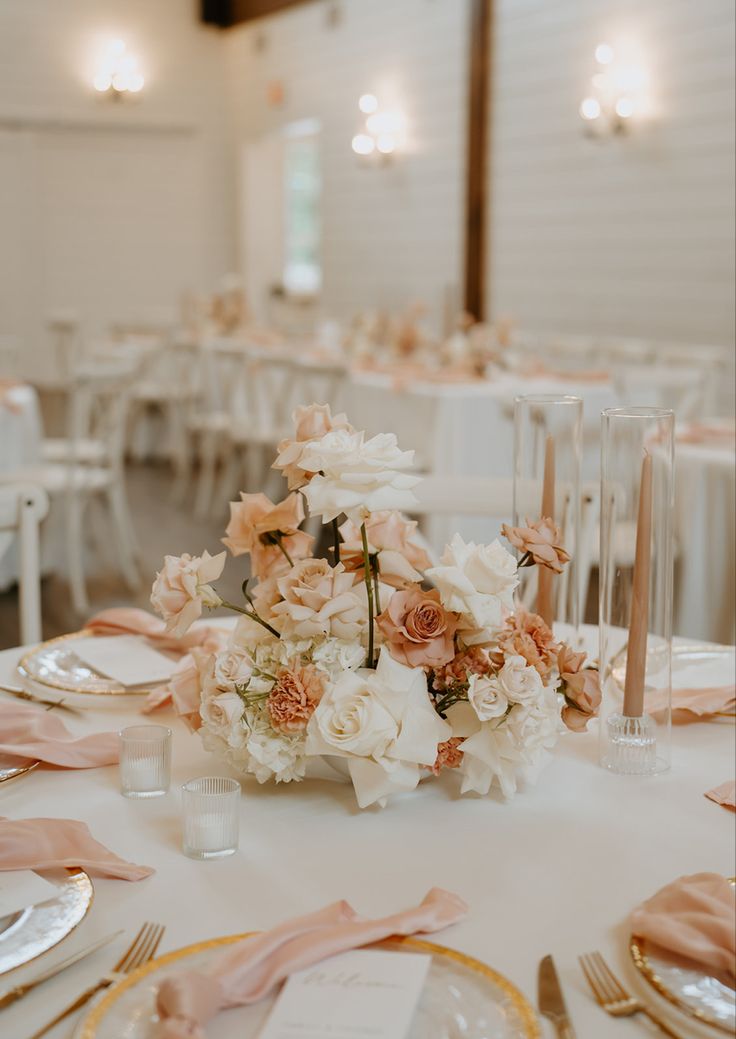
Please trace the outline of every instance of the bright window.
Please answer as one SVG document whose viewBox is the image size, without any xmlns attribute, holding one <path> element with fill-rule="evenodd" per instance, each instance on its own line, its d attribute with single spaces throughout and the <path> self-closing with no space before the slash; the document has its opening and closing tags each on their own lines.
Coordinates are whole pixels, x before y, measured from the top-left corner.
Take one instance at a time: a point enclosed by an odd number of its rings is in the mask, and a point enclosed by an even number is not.
<svg viewBox="0 0 736 1039">
<path fill-rule="evenodd" d="M 321 259 L 321 227 L 320 210 L 321 188 L 320 151 L 320 125 L 318 120 L 309 119 L 292 124 L 286 129 L 284 147 L 284 199 L 285 203 L 284 286 L 289 294 L 313 296 L 320 292 L 322 280 Z"/>
</svg>

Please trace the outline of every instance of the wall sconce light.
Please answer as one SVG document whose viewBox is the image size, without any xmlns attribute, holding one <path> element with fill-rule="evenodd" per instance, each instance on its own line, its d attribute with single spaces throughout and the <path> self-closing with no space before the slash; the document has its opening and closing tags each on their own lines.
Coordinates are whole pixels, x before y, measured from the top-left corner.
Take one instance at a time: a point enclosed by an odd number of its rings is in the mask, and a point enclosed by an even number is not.
<svg viewBox="0 0 736 1039">
<path fill-rule="evenodd" d="M 99 57 L 93 81 L 94 88 L 97 92 L 114 100 L 118 100 L 129 94 L 137 94 L 142 90 L 145 80 L 140 70 L 138 57 L 128 51 L 125 42 L 121 39 L 112 39 Z"/>
<path fill-rule="evenodd" d="M 385 160 L 394 154 L 403 142 L 405 123 L 403 114 L 397 110 L 381 109 L 377 98 L 371 94 L 365 94 L 360 97 L 358 104 L 359 110 L 365 117 L 363 129 L 352 138 L 352 150 L 361 157 L 376 156 Z"/>
<path fill-rule="evenodd" d="M 585 125 L 585 132 L 590 136 L 600 137 L 627 132 L 632 121 L 646 114 L 649 108 L 648 88 L 649 78 L 647 70 L 640 65 L 618 59 L 612 46 L 606 42 L 596 46 L 595 55 L 597 69 L 591 79 L 591 91 L 581 102 L 579 111 Z"/>
</svg>

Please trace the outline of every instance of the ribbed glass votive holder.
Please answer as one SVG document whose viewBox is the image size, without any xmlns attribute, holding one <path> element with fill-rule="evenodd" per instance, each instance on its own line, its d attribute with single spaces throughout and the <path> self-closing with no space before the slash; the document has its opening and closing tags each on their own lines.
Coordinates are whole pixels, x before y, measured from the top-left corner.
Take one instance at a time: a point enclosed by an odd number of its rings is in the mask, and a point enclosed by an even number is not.
<svg viewBox="0 0 736 1039">
<path fill-rule="evenodd" d="M 171 729 L 161 725 L 135 725 L 119 731 L 120 755 L 119 761 L 121 792 L 124 796 L 132 798 L 149 798 L 163 795 L 168 791 L 170 784 L 171 758 Z"/>
<path fill-rule="evenodd" d="M 239 836 L 239 806 L 241 787 L 236 780 L 223 777 L 202 777 L 188 781 L 182 788 L 183 824 L 183 851 L 186 856 L 197 859 L 213 859 L 227 856 L 237 851 Z"/>
</svg>

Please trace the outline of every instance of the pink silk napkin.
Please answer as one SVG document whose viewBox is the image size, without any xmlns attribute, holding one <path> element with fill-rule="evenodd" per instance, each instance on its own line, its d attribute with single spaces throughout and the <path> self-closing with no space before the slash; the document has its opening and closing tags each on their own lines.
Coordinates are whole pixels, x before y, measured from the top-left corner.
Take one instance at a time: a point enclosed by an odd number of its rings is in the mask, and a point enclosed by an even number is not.
<svg viewBox="0 0 736 1039">
<path fill-rule="evenodd" d="M 314 913 L 285 922 L 270 931 L 238 943 L 220 958 L 208 974 L 192 971 L 173 975 L 162 982 L 158 991 L 156 1004 L 161 1023 L 158 1034 L 161 1039 L 204 1039 L 203 1026 L 221 1010 L 257 1002 L 291 974 L 340 953 L 380 941 L 391 936 L 434 932 L 459 921 L 468 913 L 466 905 L 458 896 L 434 887 L 418 906 L 379 920 L 365 920 L 345 901 L 336 902 Z"/>
<path fill-rule="evenodd" d="M 73 737 L 59 717 L 32 705 L 18 703 L 0 702 L 0 753 L 24 759 L 33 759 L 68 768 L 92 768 L 116 763 L 119 759 L 118 736 L 113 732 L 105 732 L 78 737 Z"/>
<path fill-rule="evenodd" d="M 114 607 L 100 612 L 91 618 L 84 627 L 98 635 L 137 634 L 143 636 L 162 651 L 174 653 L 180 657 L 172 675 L 170 682 L 155 689 L 148 696 L 141 712 L 149 713 L 173 701 L 178 714 L 195 730 L 198 726 L 199 685 L 194 682 L 198 674 L 196 663 L 196 651 L 200 650 L 207 654 L 216 652 L 222 648 L 227 637 L 226 633 L 218 629 L 205 625 L 196 626 L 179 639 L 166 632 L 164 622 L 142 609 L 131 607 Z"/>
<path fill-rule="evenodd" d="M 720 805 L 729 809 L 736 810 L 736 782 L 732 780 L 724 783 L 713 789 L 706 792 L 705 796 Z"/>
<path fill-rule="evenodd" d="M 662 949 L 692 961 L 709 971 L 736 978 L 736 893 L 727 879 L 718 874 L 705 872 L 679 878 L 666 886 L 632 912 L 631 923 L 633 934 L 646 939 Z"/>
<path fill-rule="evenodd" d="M 155 871 L 149 867 L 137 865 L 121 859 L 93 838 L 86 824 L 77 820 L 37 818 L 21 820 L 12 820 L 0 817 L 0 871 L 29 869 L 40 870 L 58 867 L 80 867 L 89 872 L 106 877 L 135 881 L 146 878 Z"/>
<path fill-rule="evenodd" d="M 736 706 L 736 685 L 729 685 L 720 687 L 672 689 L 672 723 L 684 723 L 693 722 L 719 714 L 733 713 Z M 647 697 L 647 711 L 655 717 L 665 711 L 667 698 L 665 693 L 656 693 Z"/>
</svg>

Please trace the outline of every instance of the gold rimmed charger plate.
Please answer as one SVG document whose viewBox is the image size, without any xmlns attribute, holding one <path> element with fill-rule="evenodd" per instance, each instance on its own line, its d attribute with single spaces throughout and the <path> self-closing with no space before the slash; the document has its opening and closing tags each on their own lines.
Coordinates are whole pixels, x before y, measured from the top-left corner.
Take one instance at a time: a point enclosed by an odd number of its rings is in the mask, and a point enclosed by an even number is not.
<svg viewBox="0 0 736 1039">
<path fill-rule="evenodd" d="M 92 881 L 86 872 L 80 868 L 68 869 L 58 869 L 39 871 L 40 875 L 56 885 L 60 891 L 57 896 L 45 902 L 30 906 L 11 915 L 0 919 L 0 976 L 36 959 L 56 946 L 73 932 L 85 917 L 93 902 L 94 892 Z"/>
<path fill-rule="evenodd" d="M 723 980 L 710 976 L 695 965 L 679 960 L 649 946 L 645 939 L 632 935 L 629 947 L 634 964 L 648 983 L 665 999 L 685 1014 L 733 1037 L 736 1029 L 736 991 Z M 728 878 L 731 885 L 736 888 L 736 878 Z"/>
<path fill-rule="evenodd" d="M 433 1039 L 447 1033 L 439 1030 L 456 1021 L 465 1039 L 480 1039 L 491 1033 L 495 1039 L 540 1039 L 542 1034 L 536 1012 L 518 989 L 502 975 L 474 958 L 431 942 L 412 938 L 394 938 L 378 944 L 381 949 L 430 954 L 432 963 L 409 1039 Z M 154 1007 L 156 988 L 170 968 L 191 970 L 206 968 L 219 951 L 230 944 L 254 936 L 250 933 L 203 941 L 169 953 L 141 967 L 116 985 L 88 1012 L 75 1033 L 75 1039 L 143 1039 L 150 1036 L 156 1017 Z M 254 1005 L 226 1010 L 208 1025 L 208 1039 L 256 1039 L 273 1005 L 274 997 L 269 997 Z"/>
<path fill-rule="evenodd" d="M 82 707 L 90 706 L 113 705 L 131 698 L 148 695 L 150 689 L 130 688 L 97 672 L 75 655 L 72 642 L 93 636 L 93 632 L 86 628 L 47 641 L 35 647 L 23 656 L 16 667 L 27 691 L 52 698 L 57 696 L 72 706 Z"/>
<path fill-rule="evenodd" d="M 11 758 L 0 754 L 0 784 L 17 778 L 30 772 L 39 766 L 40 762 L 36 760 Z"/>
</svg>

